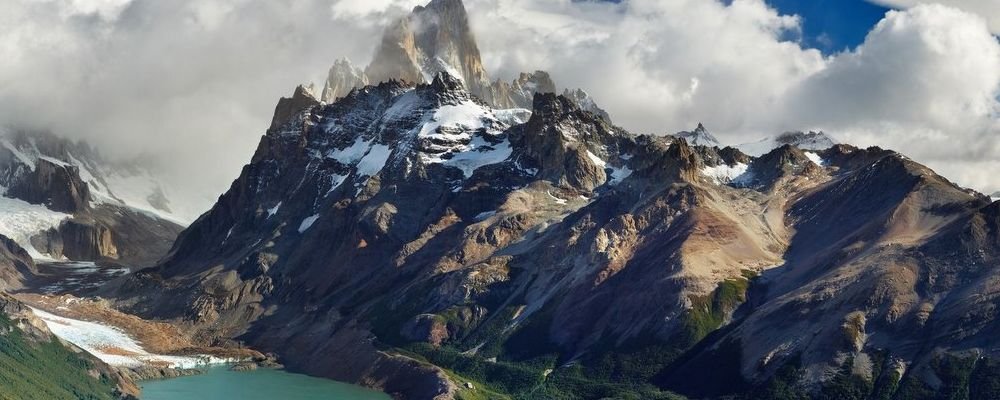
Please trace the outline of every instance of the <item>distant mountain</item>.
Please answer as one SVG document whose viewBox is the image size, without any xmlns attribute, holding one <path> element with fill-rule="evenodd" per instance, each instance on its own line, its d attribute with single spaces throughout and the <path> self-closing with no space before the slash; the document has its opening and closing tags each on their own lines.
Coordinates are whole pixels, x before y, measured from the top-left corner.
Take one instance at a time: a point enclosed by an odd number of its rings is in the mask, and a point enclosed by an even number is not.
<svg viewBox="0 0 1000 400">
<path fill-rule="evenodd" d="M 703 124 L 699 123 L 695 130 L 691 131 L 684 131 L 668 136 L 686 140 L 689 144 L 712 147 L 713 146 L 721 146 L 721 143 L 705 128 Z"/>
<path fill-rule="evenodd" d="M 547 72 L 543 71 L 522 74 L 511 82 L 498 80 L 492 81 L 483 65 L 478 45 L 469 25 L 468 15 L 461 0 L 433 0 L 425 6 L 418 6 L 410 14 L 399 19 L 386 28 L 372 61 L 363 71 L 345 59 L 336 61 L 330 70 L 322 92 L 319 97 L 323 102 L 330 103 L 348 94 L 352 89 L 395 79 L 413 83 L 429 83 L 438 74 L 443 72 L 460 80 L 467 90 L 495 108 L 504 109 L 531 109 L 533 96 L 537 93 L 557 93 L 557 87 Z M 576 101 L 584 110 L 592 112 L 609 121 L 611 117 L 582 89 L 566 89 L 563 95 Z"/>
<path fill-rule="evenodd" d="M 745 153 L 754 156 L 759 156 L 784 145 L 790 145 L 805 150 L 824 150 L 833 146 L 838 143 L 823 132 L 815 132 L 811 131 L 807 133 L 801 132 L 787 132 L 772 138 L 766 138 L 756 142 L 743 144 L 735 146 Z"/>
<path fill-rule="evenodd" d="M 170 200 L 151 174 L 139 165 L 111 163 L 86 144 L 69 141 L 48 133 L 18 130 L 0 131 L 0 186 L 3 190 L 0 199 L 0 234 L 6 235 L 28 250 L 33 257 L 67 258 L 75 260 L 111 261 L 149 265 L 165 253 L 181 228 L 180 219 L 172 215 Z"/>
</svg>

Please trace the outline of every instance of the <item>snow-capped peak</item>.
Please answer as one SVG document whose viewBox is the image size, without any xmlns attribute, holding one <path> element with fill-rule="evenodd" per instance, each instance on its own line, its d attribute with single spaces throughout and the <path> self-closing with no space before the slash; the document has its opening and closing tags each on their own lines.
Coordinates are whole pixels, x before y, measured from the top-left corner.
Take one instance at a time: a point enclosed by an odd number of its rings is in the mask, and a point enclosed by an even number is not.
<svg viewBox="0 0 1000 400">
<path fill-rule="evenodd" d="M 685 131 L 679 132 L 671 136 L 681 139 L 685 139 L 690 145 L 713 146 L 721 146 L 721 143 L 706 129 L 702 123 L 699 123 L 695 130 L 691 131 Z"/>
</svg>

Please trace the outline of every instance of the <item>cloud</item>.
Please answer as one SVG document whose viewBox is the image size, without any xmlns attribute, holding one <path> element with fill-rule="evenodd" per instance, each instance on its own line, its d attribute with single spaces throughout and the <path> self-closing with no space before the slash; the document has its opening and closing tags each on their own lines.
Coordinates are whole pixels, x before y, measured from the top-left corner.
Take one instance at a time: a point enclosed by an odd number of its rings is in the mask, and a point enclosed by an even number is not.
<svg viewBox="0 0 1000 400">
<path fill-rule="evenodd" d="M 904 11 L 890 11 L 857 49 L 827 57 L 800 44 L 801 21 L 797 17 L 781 15 L 762 1 L 736 0 L 727 6 L 717 1 L 673 1 L 635 0 L 619 5 L 606 4 L 575 7 L 572 2 L 480 1 L 470 3 L 489 69 L 504 74 L 536 67 L 549 70 L 561 85 L 586 88 L 625 128 L 641 133 L 670 133 L 704 122 L 725 142 L 736 144 L 788 130 L 822 129 L 840 139 L 863 146 L 876 145 L 896 149 L 928 165 L 964 185 L 991 191 L 1000 189 L 1000 179 L 986 172 L 1000 160 L 1000 105 L 1000 46 L 981 16 L 944 5 L 920 5 Z M 489 31 L 492 26 L 508 26 L 502 36 Z"/>
<path fill-rule="evenodd" d="M 135 156 L 141 153 L 165 166 L 182 185 L 210 200 L 223 191 L 250 157 L 260 136 L 265 132 L 278 97 L 289 95 L 300 82 L 319 81 L 335 58 L 347 56 L 362 60 L 371 56 L 373 39 L 380 32 L 380 26 L 337 23 L 329 1 L 179 0 L 0 0 L 0 60 L 0 122 L 50 129 L 59 134 L 89 140 L 111 156 Z"/>
<path fill-rule="evenodd" d="M 984 190 L 1000 189 L 1000 178 L 974 168 L 995 167 L 1000 153 L 998 113 L 998 44 L 982 17 L 944 6 L 920 6 L 888 14 L 856 51 L 827 56 L 800 44 L 801 20 L 770 8 L 763 0 L 633 0 L 618 3 L 563 0 L 466 0 L 485 63 L 492 76 L 511 80 L 520 71 L 547 69 L 562 87 L 585 88 L 623 126 L 637 133 L 670 133 L 704 122 L 725 142 L 738 143 L 793 129 L 826 129 L 837 137 L 864 145 L 877 144 L 899 150 L 965 184 Z M 301 82 L 320 81 L 334 60 L 345 56 L 364 64 L 370 59 L 386 21 L 411 9 L 418 0 L 174 0 L 0 0 L 0 60 L 0 121 L 50 128 L 61 134 L 93 141 L 105 151 L 125 156 L 149 154 L 192 190 L 210 199 L 223 191 L 246 163 L 269 122 L 275 102 Z"/>
<path fill-rule="evenodd" d="M 865 42 L 856 51 L 840 54 L 830 59 L 826 68 L 799 85 L 788 97 L 787 112 L 801 123 L 825 127 L 850 142 L 888 146 L 899 150 L 966 184 L 986 188 L 1000 188 L 1000 182 L 987 182 L 993 178 L 980 167 L 997 164 L 1000 157 L 1000 131 L 997 116 L 1000 109 L 997 98 L 1000 93 L 1000 44 L 989 33 L 983 20 L 971 14 L 942 5 L 921 5 L 905 11 L 891 11 L 869 34 Z"/>
<path fill-rule="evenodd" d="M 910 8 L 922 4 L 939 4 L 948 6 L 979 15 L 987 20 L 988 25 L 993 33 L 1000 34 L 1000 5 L 994 0 L 867 0 L 870 2 L 893 8 Z"/>
</svg>

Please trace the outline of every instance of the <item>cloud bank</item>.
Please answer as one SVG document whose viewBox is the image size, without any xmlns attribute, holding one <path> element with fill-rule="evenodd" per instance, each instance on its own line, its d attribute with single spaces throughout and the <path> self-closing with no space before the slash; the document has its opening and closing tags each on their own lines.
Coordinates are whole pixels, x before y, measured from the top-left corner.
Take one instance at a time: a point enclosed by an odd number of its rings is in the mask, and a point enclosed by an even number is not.
<svg viewBox="0 0 1000 400">
<path fill-rule="evenodd" d="M 1000 34 L 1000 5 L 994 0 L 867 0 L 873 3 L 894 8 L 908 8 L 923 4 L 940 4 L 977 14 L 985 18 L 991 31 L 996 34 Z"/>
<path fill-rule="evenodd" d="M 487 68 L 494 77 L 509 79 L 519 72 L 545 68 L 561 86 L 586 88 L 621 126 L 638 133 L 671 133 L 704 122 L 722 141 L 735 144 L 794 129 L 824 129 L 840 140 L 862 145 L 879 145 L 899 150 L 964 185 L 987 191 L 1000 190 L 1000 178 L 988 172 L 1000 167 L 1000 48 L 997 40 L 995 7 L 975 8 L 975 0 L 942 5 L 890 0 L 906 10 L 889 12 L 856 50 L 828 56 L 800 44 L 801 19 L 781 14 L 760 0 L 673 0 L 629 0 L 619 4 L 565 0 L 466 0 Z M 122 155 L 155 154 L 179 177 L 191 180 L 191 187 L 215 197 L 235 177 L 266 127 L 278 96 L 289 94 L 298 82 L 319 81 L 334 59 L 346 56 L 363 65 L 370 59 L 383 24 L 422 1 L 406 0 L 203 0 L 1 0 L 0 26 L 13 27 L 0 33 L 0 69 L 0 120 L 51 128 L 61 134 L 85 138 Z"/>
</svg>

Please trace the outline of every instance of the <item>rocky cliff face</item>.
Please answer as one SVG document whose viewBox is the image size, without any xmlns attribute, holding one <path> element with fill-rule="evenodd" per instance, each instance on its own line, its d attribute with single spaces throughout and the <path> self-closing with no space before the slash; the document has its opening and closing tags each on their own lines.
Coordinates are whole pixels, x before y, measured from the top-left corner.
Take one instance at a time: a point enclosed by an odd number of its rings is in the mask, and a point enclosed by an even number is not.
<svg viewBox="0 0 1000 400">
<path fill-rule="evenodd" d="M 24 282 L 37 272 L 36 267 L 30 255 L 13 240 L 4 236 L 0 235 L 0 292 L 5 292 L 21 288 Z"/>
<path fill-rule="evenodd" d="M 681 139 L 682 139 L 694 145 L 706 146 L 710 147 L 715 146 L 722 146 L 720 142 L 711 134 L 703 124 L 699 123 L 697 127 L 692 131 L 682 131 L 670 136 Z"/>
<path fill-rule="evenodd" d="M 371 63 L 365 71 L 371 82 L 381 82 L 396 79 L 418 83 L 429 82 L 437 73 L 446 72 L 462 81 L 475 94 L 481 93 L 489 84 L 476 41 L 469 25 L 467 12 L 461 0 L 434 0 L 425 6 L 417 6 L 409 16 L 400 19 L 387 29 Z"/>
<path fill-rule="evenodd" d="M 5 188 L 0 209 L 0 231 L 9 235 L 36 256 L 65 257 L 76 260 L 124 262 L 136 266 L 149 266 L 165 253 L 182 226 L 169 220 L 170 204 L 160 187 L 153 185 L 148 191 L 136 190 L 148 186 L 148 178 L 137 165 L 112 165 L 86 144 L 73 142 L 42 132 L 14 131 L 0 133 L 0 187 Z"/>
<path fill-rule="evenodd" d="M 328 76 L 325 82 L 323 91 L 321 95 L 321 100 L 326 103 L 331 103 L 347 95 L 355 88 L 363 87 L 368 85 L 368 78 L 364 71 L 356 67 L 348 59 L 342 59 L 335 62 L 328 72 Z"/>
</svg>

